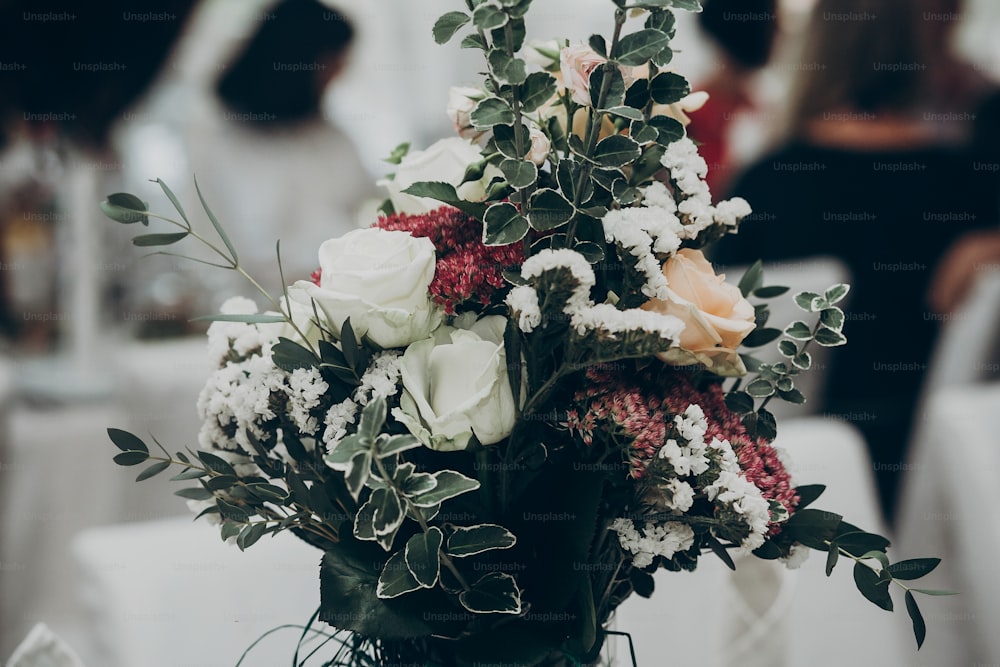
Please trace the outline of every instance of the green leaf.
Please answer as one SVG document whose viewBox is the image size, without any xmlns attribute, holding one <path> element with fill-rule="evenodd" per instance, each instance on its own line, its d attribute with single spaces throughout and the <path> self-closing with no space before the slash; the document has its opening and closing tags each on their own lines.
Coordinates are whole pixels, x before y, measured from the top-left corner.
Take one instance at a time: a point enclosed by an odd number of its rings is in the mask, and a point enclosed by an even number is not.
<svg viewBox="0 0 1000 667">
<path fill-rule="evenodd" d="M 640 145 L 634 140 L 623 135 L 612 135 L 600 141 L 595 148 L 592 160 L 603 167 L 621 167 L 637 159 L 641 153 Z"/>
<path fill-rule="evenodd" d="M 281 315 L 257 314 L 219 314 L 193 318 L 192 321 L 203 322 L 237 322 L 251 324 L 262 324 L 283 323 L 287 321 L 285 317 Z"/>
<path fill-rule="evenodd" d="M 648 120 L 648 124 L 656 129 L 659 135 L 657 141 L 661 146 L 666 146 L 682 138 L 686 135 L 686 131 L 683 125 L 678 121 L 671 117 L 663 115 L 654 116 Z"/>
<path fill-rule="evenodd" d="M 763 265 L 761 261 L 757 260 L 745 271 L 738 284 L 739 289 L 744 297 L 748 296 L 763 285 Z"/>
<path fill-rule="evenodd" d="M 300 344 L 284 337 L 279 337 L 278 342 L 272 348 L 272 359 L 275 366 L 284 371 L 290 373 L 298 369 L 306 369 L 318 366 L 319 361 L 311 351 Z"/>
<path fill-rule="evenodd" d="M 623 75 L 618 67 L 610 67 L 603 65 L 595 68 L 591 73 L 589 79 L 591 106 L 598 109 L 617 106 L 623 103 L 626 90 Z M 608 78 L 607 90 L 603 89 L 605 78 Z"/>
<path fill-rule="evenodd" d="M 571 203 L 557 191 L 549 188 L 542 188 L 533 193 L 529 201 L 528 222 L 532 228 L 538 231 L 546 231 L 556 228 L 570 220 L 575 212 Z"/>
<path fill-rule="evenodd" d="M 352 497 L 357 501 L 371 473 L 371 455 L 370 451 L 363 450 L 358 452 L 350 459 L 350 464 L 345 471 L 345 483 Z"/>
<path fill-rule="evenodd" d="M 240 531 L 237 537 L 237 545 L 242 552 L 258 541 L 266 532 L 267 528 L 265 523 L 261 522 L 246 526 Z"/>
<path fill-rule="evenodd" d="M 647 62 L 661 50 L 669 45 L 669 37 L 661 31 L 647 28 L 625 36 L 621 39 L 613 56 L 615 60 L 626 66 L 640 66 Z"/>
<path fill-rule="evenodd" d="M 904 597 L 905 605 L 912 622 L 914 635 L 918 649 L 921 648 L 926 636 L 926 626 L 924 620 L 911 590 L 906 590 Z"/>
<path fill-rule="evenodd" d="M 867 553 L 874 551 L 879 551 L 884 552 L 890 545 L 889 540 L 882 536 L 864 531 L 852 531 L 837 536 L 837 542 L 844 550 L 853 555 L 859 557 Z"/>
<path fill-rule="evenodd" d="M 432 525 L 427 532 L 414 535 L 408 540 L 405 549 L 405 562 L 411 573 L 420 586 L 424 588 L 431 588 L 436 585 L 440 574 L 440 550 L 443 540 L 443 532 L 438 528 Z"/>
<path fill-rule="evenodd" d="M 928 595 L 935 596 L 949 596 L 956 595 L 959 594 L 953 591 L 944 590 L 926 589 L 922 589 L 912 588 L 911 591 L 917 592 Z"/>
<path fill-rule="evenodd" d="M 671 11 L 663 9 L 656 9 L 651 11 L 645 23 L 645 27 L 659 30 L 672 37 L 675 32 L 676 19 Z M 670 4 L 669 2 L 663 4 Z"/>
<path fill-rule="evenodd" d="M 469 117 L 475 129 L 487 130 L 496 125 L 512 125 L 515 121 L 515 115 L 507 102 L 497 97 L 488 97 L 479 101 Z"/>
<path fill-rule="evenodd" d="M 760 328 L 752 331 L 746 337 L 741 344 L 745 347 L 759 347 L 771 343 L 783 334 L 781 330 L 773 328 Z"/>
<path fill-rule="evenodd" d="M 188 469 L 170 478 L 171 481 L 185 481 L 193 479 L 199 479 L 207 474 L 206 472 L 196 469 Z"/>
<path fill-rule="evenodd" d="M 463 12 L 453 11 L 445 14 L 438 18 L 433 27 L 432 32 L 434 40 L 438 44 L 446 44 L 456 33 L 460 29 L 469 22 L 470 17 Z"/>
<path fill-rule="evenodd" d="M 383 162 L 396 165 L 400 165 L 404 157 L 408 154 L 411 147 L 411 142 L 402 142 L 395 147 L 387 158 L 384 158 Z"/>
<path fill-rule="evenodd" d="M 538 176 L 538 170 L 535 164 L 531 161 L 516 159 L 506 159 L 500 165 L 500 169 L 508 183 L 516 189 L 522 189 L 533 184 Z"/>
<path fill-rule="evenodd" d="M 114 445 L 124 452 L 131 452 L 135 451 L 148 453 L 148 448 L 143 441 L 136 436 L 126 431 L 108 427 L 107 432 Z"/>
<path fill-rule="evenodd" d="M 132 224 L 138 222 L 148 226 L 149 222 L 147 214 L 148 204 L 134 195 L 127 193 L 115 193 L 108 196 L 100 205 L 102 212 L 114 221 L 125 224 Z"/>
<path fill-rule="evenodd" d="M 557 94 L 557 84 L 555 78 L 547 72 L 537 72 L 529 75 L 519 87 L 522 111 L 528 113 L 535 111 L 551 100 Z"/>
<path fill-rule="evenodd" d="M 794 296 L 794 300 L 798 307 L 808 312 L 816 312 L 813 306 L 815 300 L 821 299 L 820 295 L 814 292 L 807 292 L 800 292 Z"/>
<path fill-rule="evenodd" d="M 210 491 L 202 487 L 191 487 L 178 490 L 174 492 L 174 495 L 187 499 L 199 501 L 204 501 L 212 498 L 215 496 Z"/>
<path fill-rule="evenodd" d="M 228 502 L 220 498 L 216 498 L 216 503 L 220 513 L 225 518 L 240 523 L 247 523 L 250 518 L 250 514 L 244 509 L 234 504 Z"/>
<path fill-rule="evenodd" d="M 483 245 L 491 246 L 508 245 L 520 241 L 527 234 L 529 227 L 528 220 L 524 218 L 513 204 L 506 202 L 491 205 L 484 215 Z"/>
<path fill-rule="evenodd" d="M 123 466 L 133 466 L 143 463 L 148 460 L 149 456 L 148 452 L 138 451 L 127 451 L 118 454 L 113 457 L 113 461 L 117 464 Z"/>
<path fill-rule="evenodd" d="M 150 478 L 166 470 L 171 465 L 171 461 L 160 461 L 153 464 L 144 470 L 136 477 L 135 481 L 140 482 Z"/>
<path fill-rule="evenodd" d="M 472 584 L 470 590 L 462 592 L 459 596 L 459 601 L 466 610 L 475 613 L 490 613 L 519 614 L 521 610 L 520 592 L 513 577 L 506 573 L 492 572 L 487 574 Z"/>
<path fill-rule="evenodd" d="M 400 435 L 390 436 L 383 434 L 378 437 L 375 442 L 376 452 L 376 456 L 380 459 L 395 455 L 408 450 L 420 447 L 421 445 L 420 441 L 412 435 Z"/>
<path fill-rule="evenodd" d="M 452 206 L 478 219 L 482 219 L 487 205 L 477 202 L 468 202 L 459 197 L 454 186 L 449 183 L 439 182 L 417 182 L 402 191 L 414 196 L 431 198 Z"/>
<path fill-rule="evenodd" d="M 831 512 L 814 509 L 804 509 L 795 512 L 785 524 L 784 531 L 788 532 L 788 536 L 808 547 L 821 550 L 827 550 L 825 542 L 835 539 L 837 529 L 843 518 L 838 514 Z"/>
<path fill-rule="evenodd" d="M 825 572 L 828 577 L 830 577 L 839 557 L 839 550 L 836 543 L 833 543 L 828 550 L 827 560 L 826 561 Z"/>
<path fill-rule="evenodd" d="M 599 34 L 592 34 L 588 40 L 588 44 L 592 50 L 607 59 L 608 55 L 607 44 L 605 38 Z"/>
<path fill-rule="evenodd" d="M 516 542 L 516 537 L 504 527 L 496 524 L 480 524 L 474 526 L 457 528 L 449 537 L 447 543 L 447 551 L 450 556 L 460 558 L 479 554 L 490 550 L 507 549 L 513 546 Z"/>
<path fill-rule="evenodd" d="M 473 33 L 464 37 L 460 43 L 460 47 L 464 49 L 473 48 L 477 48 L 484 51 L 487 50 L 488 46 L 484 38 L 477 33 Z"/>
<path fill-rule="evenodd" d="M 778 389 L 778 396 L 787 402 L 798 405 L 806 403 L 806 399 L 803 393 L 797 389 L 790 389 L 786 390 Z"/>
<path fill-rule="evenodd" d="M 796 368 L 802 370 L 808 370 L 811 366 L 812 360 L 811 355 L 807 352 L 802 352 L 791 359 L 792 363 Z"/>
<path fill-rule="evenodd" d="M 604 261 L 606 254 L 604 248 L 600 244 L 588 241 L 582 241 L 575 244 L 574 250 L 583 256 L 589 263 L 594 264 Z"/>
<path fill-rule="evenodd" d="M 210 490 L 215 491 L 226 490 L 238 484 L 239 480 L 235 475 L 218 475 L 211 478 L 205 482 L 205 486 Z"/>
<path fill-rule="evenodd" d="M 806 323 L 802 321 L 795 321 L 786 328 L 784 332 L 786 335 L 793 339 L 800 340 L 811 340 L 813 336 L 812 331 Z"/>
<path fill-rule="evenodd" d="M 779 352 L 784 356 L 790 358 L 796 356 L 799 352 L 798 346 L 792 340 L 783 340 L 779 342 L 778 347 Z"/>
<path fill-rule="evenodd" d="M 812 484 L 810 485 L 804 485 L 800 486 L 795 489 L 796 493 L 800 498 L 797 510 L 802 510 L 819 498 L 826 488 L 823 484 Z"/>
<path fill-rule="evenodd" d="M 753 292 L 753 296 L 763 299 L 768 299 L 780 296 L 788 292 L 789 288 L 785 286 L 767 286 L 759 288 Z"/>
<path fill-rule="evenodd" d="M 509 158 L 517 159 L 524 158 L 530 149 L 529 130 L 524 124 L 520 124 L 523 145 L 520 152 L 517 148 L 515 126 L 511 125 L 499 125 L 494 128 L 494 139 L 497 147 L 503 155 Z"/>
<path fill-rule="evenodd" d="M 155 182 L 159 184 L 162 190 L 183 220 L 187 223 L 190 229 L 190 223 L 180 202 L 172 191 L 161 179 L 157 178 Z"/>
<path fill-rule="evenodd" d="M 426 636 L 432 633 L 432 629 L 425 620 L 427 607 L 416 600 L 412 606 L 405 600 L 382 600 L 377 597 L 378 569 L 373 569 L 373 551 L 369 545 L 351 540 L 346 540 L 337 545 L 337 550 L 324 553 L 320 573 L 321 595 L 321 620 L 341 629 L 386 639 Z M 401 570 L 408 573 L 404 563 Z"/>
<path fill-rule="evenodd" d="M 845 336 L 839 332 L 826 327 L 820 327 L 815 336 L 815 342 L 820 345 L 826 347 L 834 347 L 846 344 L 847 340 Z"/>
<path fill-rule="evenodd" d="M 624 104 L 629 107 L 636 109 L 643 109 L 650 102 L 648 79 L 642 78 L 633 82 L 627 89 L 624 100 Z M 656 140 L 656 135 L 654 131 L 653 136 L 642 139 L 636 136 L 640 129 L 633 125 L 630 135 L 641 143 Z"/>
<path fill-rule="evenodd" d="M 843 299 L 848 293 L 850 289 L 849 284 L 837 284 L 827 289 L 824 296 L 829 305 L 834 305 Z"/>
<path fill-rule="evenodd" d="M 389 488 L 379 488 L 372 492 L 371 501 L 375 508 L 373 523 L 376 536 L 384 536 L 394 533 L 400 526 L 405 517 L 402 504 L 396 491 Z"/>
<path fill-rule="evenodd" d="M 374 516 L 376 508 L 370 497 L 357 511 L 354 518 L 353 527 L 353 535 L 358 539 L 364 541 L 375 541 L 377 538 L 374 528 Z"/>
<path fill-rule="evenodd" d="M 377 596 L 382 599 L 391 599 L 421 589 L 421 585 L 413 575 L 406 563 L 404 551 L 400 550 L 393 555 L 386 563 L 378 580 L 377 589 Z"/>
<path fill-rule="evenodd" d="M 516 85 L 524 82 L 527 78 L 526 65 L 525 61 L 516 57 L 512 57 L 504 51 L 499 49 L 495 49 L 489 53 L 488 59 L 491 69 L 496 77 L 505 82 Z"/>
<path fill-rule="evenodd" d="M 747 384 L 746 391 L 748 395 L 754 398 L 765 398 L 772 395 L 775 391 L 774 386 L 769 381 L 762 379 L 756 379 L 748 385 Z"/>
<path fill-rule="evenodd" d="M 188 232 L 178 232 L 174 233 L 164 233 L 148 234 L 135 237 L 132 240 L 133 245 L 140 247 L 148 247 L 168 245 L 181 241 L 188 236 Z"/>
<path fill-rule="evenodd" d="M 481 487 L 479 482 L 455 471 L 449 470 L 442 470 L 433 474 L 437 481 L 437 485 L 430 491 L 411 498 L 411 502 L 419 507 L 427 508 Z"/>
<path fill-rule="evenodd" d="M 641 111 L 629 106 L 617 106 L 604 110 L 609 114 L 630 120 L 640 121 L 644 120 L 644 116 Z"/>
<path fill-rule="evenodd" d="M 845 318 L 842 310 L 836 307 L 833 307 L 822 310 L 821 313 L 820 322 L 825 326 L 832 330 L 839 332 L 842 330 Z"/>
<path fill-rule="evenodd" d="M 472 19 L 477 29 L 483 31 L 487 31 L 501 27 L 507 23 L 509 16 L 493 3 L 485 3 L 478 6 L 473 13 Z"/>
<path fill-rule="evenodd" d="M 914 580 L 922 577 L 928 574 L 936 568 L 941 561 L 939 558 L 920 558 L 901 561 L 893 564 L 888 567 L 888 571 L 895 579 L 902 580 Z"/>
<path fill-rule="evenodd" d="M 248 491 L 262 501 L 283 502 L 289 498 L 289 493 L 280 487 L 267 483 L 252 483 L 245 485 Z"/>
<path fill-rule="evenodd" d="M 889 580 L 882 577 L 863 563 L 857 562 L 854 568 L 854 578 L 857 587 L 864 597 L 879 607 L 888 611 L 893 611 L 893 603 L 888 590 Z"/>
<path fill-rule="evenodd" d="M 690 93 L 690 86 L 685 78 L 672 72 L 662 72 L 654 77 L 649 84 L 649 91 L 650 95 L 654 101 L 660 104 L 672 104 L 679 101 Z"/>
<path fill-rule="evenodd" d="M 194 180 L 196 190 L 203 209 L 217 233 L 231 254 L 231 260 L 235 266 L 238 262 L 238 256 L 234 246 L 220 223 L 208 205 L 201 192 L 196 177 Z"/>
<path fill-rule="evenodd" d="M 740 415 L 752 412 L 754 408 L 754 399 L 744 391 L 737 391 L 728 393 L 725 398 L 726 406 L 732 411 Z"/>
</svg>

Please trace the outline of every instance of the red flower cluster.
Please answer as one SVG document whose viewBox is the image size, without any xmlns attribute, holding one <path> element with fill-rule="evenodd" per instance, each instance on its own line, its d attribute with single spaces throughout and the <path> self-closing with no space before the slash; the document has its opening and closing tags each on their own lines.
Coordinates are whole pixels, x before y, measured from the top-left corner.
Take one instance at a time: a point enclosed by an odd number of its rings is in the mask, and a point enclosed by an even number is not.
<svg viewBox="0 0 1000 667">
<path fill-rule="evenodd" d="M 519 245 L 485 246 L 482 242 L 483 226 L 478 220 L 452 207 L 443 207 L 421 215 L 395 214 L 380 218 L 375 226 L 388 231 L 406 231 L 417 237 L 429 237 L 436 249 L 436 273 L 429 287 L 432 298 L 450 315 L 469 309 L 500 303 L 506 291 L 506 283 L 502 275 L 505 270 L 519 267 L 524 258 Z"/>
<path fill-rule="evenodd" d="M 583 414 L 574 409 L 569 412 L 568 425 L 571 431 L 577 431 L 588 445 L 592 442 L 595 431 L 600 424 L 610 424 L 616 427 L 612 432 L 630 439 L 629 450 L 630 476 L 641 479 L 650 463 L 664 444 L 673 426 L 674 417 L 681 414 L 692 404 L 700 405 L 707 421 L 706 439 L 727 440 L 735 452 L 746 479 L 760 489 L 765 499 L 779 501 L 791 513 L 800 501 L 792 485 L 790 476 L 773 447 L 763 439 L 751 439 L 738 415 L 727 408 L 721 386 L 715 382 L 702 389 L 693 383 L 688 372 L 654 363 L 639 373 L 626 375 L 614 370 L 594 368 L 587 371 L 587 388 L 574 395 L 575 404 L 587 406 Z"/>
</svg>

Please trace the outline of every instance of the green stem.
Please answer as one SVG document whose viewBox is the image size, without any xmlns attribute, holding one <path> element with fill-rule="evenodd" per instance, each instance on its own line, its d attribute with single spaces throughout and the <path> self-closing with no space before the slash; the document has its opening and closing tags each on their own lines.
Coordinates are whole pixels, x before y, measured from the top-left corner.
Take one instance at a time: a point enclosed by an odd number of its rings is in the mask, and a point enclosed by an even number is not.
<svg viewBox="0 0 1000 667">
<path fill-rule="evenodd" d="M 588 118 L 587 128 L 584 141 L 585 155 L 591 155 L 596 145 L 604 114 L 601 110 L 605 105 L 611 81 L 609 74 L 617 65 L 613 60 L 609 59 L 604 63 L 605 73 L 599 93 L 596 107 L 592 108 Z M 583 164 L 580 175 L 575 184 L 573 202 L 574 213 L 569 223 L 566 234 L 566 246 L 571 248 L 575 240 L 577 223 L 579 216 L 578 207 L 581 203 L 581 196 L 584 188 L 593 171 L 593 163 L 588 161 Z M 619 43 L 622 30 L 626 20 L 626 13 L 624 9 L 620 8 L 615 11 L 615 27 L 610 48 L 609 55 L 613 55 Z M 572 118 L 567 118 L 567 139 L 572 133 Z"/>
</svg>

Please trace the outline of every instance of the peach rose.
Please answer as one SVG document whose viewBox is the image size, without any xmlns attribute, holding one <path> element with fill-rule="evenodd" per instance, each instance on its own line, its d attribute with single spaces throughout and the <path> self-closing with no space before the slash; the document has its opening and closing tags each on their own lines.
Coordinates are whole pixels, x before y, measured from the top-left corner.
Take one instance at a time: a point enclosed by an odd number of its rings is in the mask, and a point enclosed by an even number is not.
<svg viewBox="0 0 1000 667">
<path fill-rule="evenodd" d="M 745 337 L 755 328 L 755 314 L 753 306 L 744 298 L 738 288 L 724 282 L 724 275 L 716 275 L 711 264 L 699 250 L 683 249 L 664 263 L 663 272 L 668 281 L 668 300 L 650 300 L 641 307 L 646 310 L 678 317 L 685 323 L 678 347 L 661 354 L 660 358 L 665 362 L 680 365 L 694 363 L 701 363 L 717 374 L 728 376 L 745 375 L 746 370 L 736 350 Z"/>
</svg>

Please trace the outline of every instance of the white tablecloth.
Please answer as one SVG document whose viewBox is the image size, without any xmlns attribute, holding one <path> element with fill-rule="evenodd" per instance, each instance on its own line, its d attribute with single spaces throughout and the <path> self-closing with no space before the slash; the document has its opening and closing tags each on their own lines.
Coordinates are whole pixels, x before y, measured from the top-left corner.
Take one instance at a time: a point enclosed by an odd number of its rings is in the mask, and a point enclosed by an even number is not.
<svg viewBox="0 0 1000 667">
<path fill-rule="evenodd" d="M 0 447 L 0 628 L 0 656 L 7 656 L 35 623 L 43 620 L 73 645 L 81 635 L 80 615 L 73 603 L 76 577 L 71 564 L 69 545 L 75 535 L 88 527 L 124 522 L 147 521 L 189 513 L 183 500 L 171 494 L 178 487 L 165 474 L 138 484 L 133 481 L 141 468 L 122 468 L 113 463 L 114 448 L 106 433 L 108 426 L 132 431 L 150 443 L 150 432 L 172 452 L 194 444 L 199 425 L 194 404 L 206 377 L 205 338 L 123 345 L 114 356 L 115 396 L 108 400 L 43 408 L 7 401 L 2 404 L 8 418 L 2 423 L 7 430 L 6 447 Z"/>
<path fill-rule="evenodd" d="M 995 509 L 1000 477 L 1000 384 L 951 387 L 930 396 L 907 469 L 901 505 L 899 534 L 902 550 L 911 557 L 939 557 L 944 560 L 925 587 L 958 590 L 959 596 L 943 598 L 920 597 L 929 626 L 928 641 L 916 666 L 1000 665 L 1000 579 L 997 575 L 997 557 L 1000 552 L 1000 524 Z"/>
</svg>

